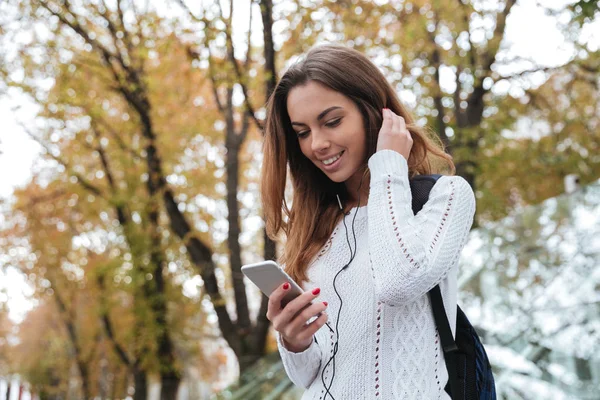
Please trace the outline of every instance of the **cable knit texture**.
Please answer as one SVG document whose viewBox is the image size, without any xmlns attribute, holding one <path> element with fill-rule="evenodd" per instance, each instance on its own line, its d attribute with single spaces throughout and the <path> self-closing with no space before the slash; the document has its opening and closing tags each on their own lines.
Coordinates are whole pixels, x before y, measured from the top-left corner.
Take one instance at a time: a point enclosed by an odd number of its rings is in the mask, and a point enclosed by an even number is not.
<svg viewBox="0 0 600 400">
<path fill-rule="evenodd" d="M 474 195 L 468 183 L 460 177 L 441 177 L 431 191 L 428 202 L 416 216 L 412 213 L 407 163 L 403 156 L 391 150 L 383 150 L 373 155 L 368 162 L 371 174 L 370 192 L 367 206 L 353 209 L 345 218 L 347 229 L 341 221 L 309 267 L 305 290 L 321 287 L 320 300 L 328 302 L 329 322 L 334 331 L 339 311 L 339 347 L 335 360 L 331 362 L 336 336 L 325 326 L 318 331 L 310 347 L 302 353 L 293 353 L 287 350 L 278 336 L 278 345 L 287 374 L 295 384 L 307 389 L 301 399 L 332 399 L 325 390 L 326 385 L 334 399 L 450 399 L 443 389 L 449 379 L 427 292 L 436 284 L 440 285 L 451 328 L 455 332 L 457 294 L 457 262 L 472 224 L 475 208 Z M 347 240 L 357 248 L 356 257 L 347 269 L 339 274 L 335 284 L 343 302 L 338 299 L 332 285 L 335 274 L 351 259 Z"/>
</svg>

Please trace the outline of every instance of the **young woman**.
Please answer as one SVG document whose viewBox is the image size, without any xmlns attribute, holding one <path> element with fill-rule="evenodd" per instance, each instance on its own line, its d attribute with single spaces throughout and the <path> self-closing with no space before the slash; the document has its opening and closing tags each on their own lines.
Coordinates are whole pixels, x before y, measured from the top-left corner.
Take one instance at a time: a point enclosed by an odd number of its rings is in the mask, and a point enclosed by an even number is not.
<svg viewBox="0 0 600 400">
<path fill-rule="evenodd" d="M 284 284 L 271 295 L 267 315 L 277 332 L 278 345 L 287 374 L 295 384 L 306 389 L 302 399 L 450 399 L 444 391 L 448 376 L 427 292 L 439 283 L 449 320 L 456 321 L 457 283 L 457 263 L 472 223 L 475 207 L 474 195 L 467 181 L 453 175 L 454 165 L 432 134 L 418 127 L 378 68 L 359 52 L 338 45 L 322 45 L 314 48 L 302 59 L 285 72 L 269 101 L 261 182 L 262 197 L 268 232 L 274 239 L 283 230 L 287 238 L 281 262 L 290 276 L 303 286 L 306 292 L 282 308 L 281 300 L 289 286 Z M 412 211 L 409 178 L 415 175 L 448 172 L 431 189 L 429 201 L 416 216 Z M 291 206 L 284 200 L 288 167 L 293 189 Z"/>
</svg>

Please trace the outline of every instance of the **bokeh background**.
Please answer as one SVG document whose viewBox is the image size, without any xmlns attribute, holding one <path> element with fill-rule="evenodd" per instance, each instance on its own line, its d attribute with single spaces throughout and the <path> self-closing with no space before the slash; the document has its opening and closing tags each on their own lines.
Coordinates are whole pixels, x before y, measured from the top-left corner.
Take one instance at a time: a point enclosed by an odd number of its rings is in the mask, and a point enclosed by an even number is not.
<svg viewBox="0 0 600 400">
<path fill-rule="evenodd" d="M 265 312 L 264 297 L 239 273 L 242 264 L 276 257 L 278 246 L 264 236 L 258 189 L 265 101 L 285 67 L 316 43 L 343 43 L 366 53 L 380 67 L 420 123 L 436 131 L 456 161 L 457 172 L 471 184 L 477 196 L 476 221 L 460 264 L 460 303 L 482 335 L 496 374 L 500 399 L 600 399 L 600 70 L 600 17 L 598 1 L 382 0 L 2 0 L 0 8 L 0 399 L 297 399 L 302 393 L 285 378 Z"/>
</svg>

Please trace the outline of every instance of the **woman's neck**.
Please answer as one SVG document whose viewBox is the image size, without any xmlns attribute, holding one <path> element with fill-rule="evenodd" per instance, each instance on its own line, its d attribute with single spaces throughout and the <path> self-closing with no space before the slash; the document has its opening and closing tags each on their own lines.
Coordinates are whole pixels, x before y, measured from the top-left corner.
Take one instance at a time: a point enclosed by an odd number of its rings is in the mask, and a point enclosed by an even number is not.
<svg viewBox="0 0 600 400">
<path fill-rule="evenodd" d="M 353 185 L 352 182 L 348 181 L 346 183 L 346 188 L 348 197 L 346 207 L 350 208 L 363 206 L 367 204 L 368 200 L 369 192 L 369 177 L 364 177 L 362 183 L 359 181 Z"/>
</svg>

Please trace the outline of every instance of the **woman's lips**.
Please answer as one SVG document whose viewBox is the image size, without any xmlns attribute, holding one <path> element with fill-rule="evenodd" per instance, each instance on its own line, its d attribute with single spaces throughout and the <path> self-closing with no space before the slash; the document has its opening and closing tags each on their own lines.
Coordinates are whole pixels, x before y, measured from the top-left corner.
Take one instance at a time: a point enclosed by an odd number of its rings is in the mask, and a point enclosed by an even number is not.
<svg viewBox="0 0 600 400">
<path fill-rule="evenodd" d="M 332 163 L 328 165 L 327 165 L 322 161 L 320 161 L 322 169 L 327 172 L 332 172 L 336 170 L 339 166 L 340 164 L 345 151 L 339 152 L 339 156 L 337 160 Z"/>
</svg>

